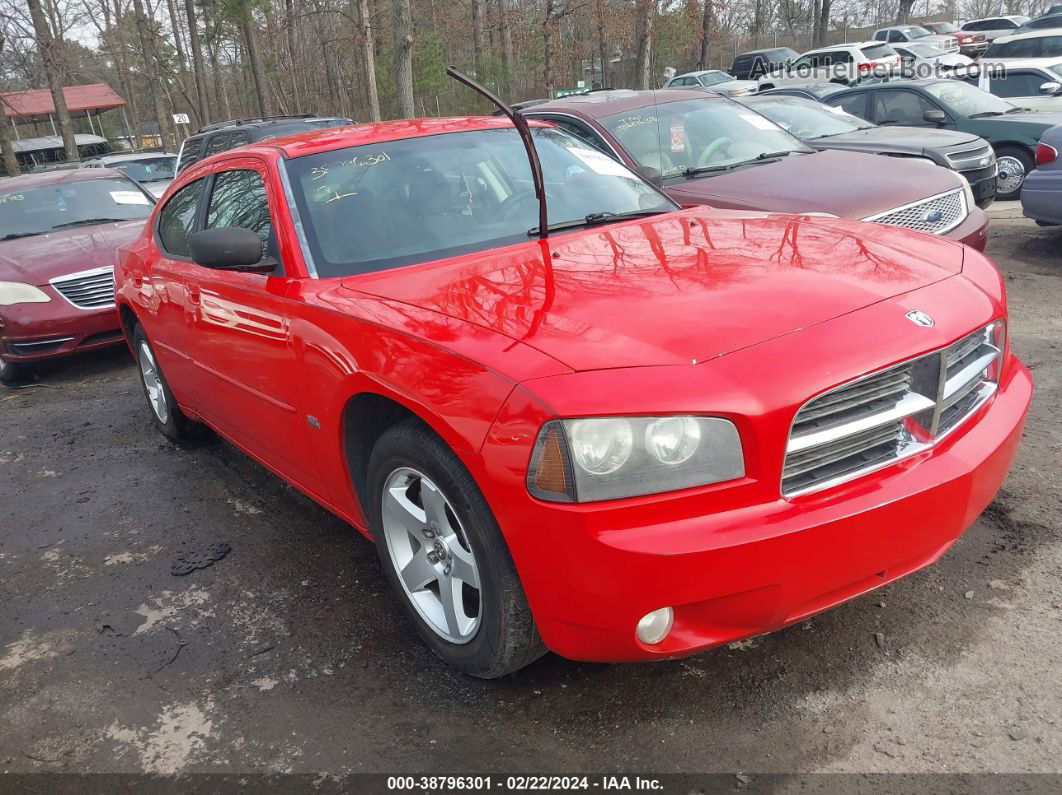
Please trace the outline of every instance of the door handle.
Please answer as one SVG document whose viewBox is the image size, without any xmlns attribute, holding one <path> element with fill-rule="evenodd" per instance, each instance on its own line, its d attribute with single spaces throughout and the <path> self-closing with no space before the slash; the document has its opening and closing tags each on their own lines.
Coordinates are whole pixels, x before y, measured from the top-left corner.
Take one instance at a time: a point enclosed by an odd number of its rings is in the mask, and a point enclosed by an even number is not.
<svg viewBox="0 0 1062 795">
<path fill-rule="evenodd" d="M 189 286 L 185 288 L 189 304 L 198 306 L 201 302 L 201 295 L 199 287 Z"/>
</svg>

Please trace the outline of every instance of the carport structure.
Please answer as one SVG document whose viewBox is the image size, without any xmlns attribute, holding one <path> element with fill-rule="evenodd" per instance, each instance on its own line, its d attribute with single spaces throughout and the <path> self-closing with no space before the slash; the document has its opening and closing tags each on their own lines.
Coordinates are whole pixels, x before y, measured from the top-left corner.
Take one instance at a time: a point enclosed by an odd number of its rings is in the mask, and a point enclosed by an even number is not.
<svg viewBox="0 0 1062 795">
<path fill-rule="evenodd" d="M 102 111 L 121 108 L 126 131 L 132 141 L 132 135 L 124 109 L 127 103 L 106 83 L 99 83 L 64 87 L 63 92 L 71 119 L 76 119 L 81 113 L 87 119 L 91 133 L 102 135 L 102 126 L 97 115 Z M 50 124 L 53 136 L 59 134 L 54 118 L 55 108 L 49 89 L 32 89 L 0 94 L 0 99 L 5 117 L 11 122 L 16 140 L 20 140 L 19 124 Z"/>
</svg>

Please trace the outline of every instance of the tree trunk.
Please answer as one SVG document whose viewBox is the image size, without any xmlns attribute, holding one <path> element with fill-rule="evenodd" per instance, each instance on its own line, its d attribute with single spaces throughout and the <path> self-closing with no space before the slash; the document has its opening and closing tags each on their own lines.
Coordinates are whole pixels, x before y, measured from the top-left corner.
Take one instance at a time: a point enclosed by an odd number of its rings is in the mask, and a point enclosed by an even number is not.
<svg viewBox="0 0 1062 795">
<path fill-rule="evenodd" d="M 154 50 L 151 44 L 147 20 L 141 0 L 133 0 L 137 29 L 141 47 L 141 54 L 143 73 L 148 82 L 157 82 L 150 92 L 152 97 L 156 119 L 158 124 L 162 147 L 165 152 L 169 146 L 170 140 L 176 145 L 176 138 L 172 129 L 172 118 L 167 114 L 163 101 L 167 93 L 163 85 L 165 78 L 162 66 L 153 60 L 152 55 Z"/>
<path fill-rule="evenodd" d="M 915 2 L 915 0 L 899 0 L 896 17 L 896 24 L 905 24 L 908 20 Z"/>
<path fill-rule="evenodd" d="M 698 63 L 698 68 L 702 70 L 707 69 L 709 57 L 711 36 L 715 26 L 715 19 L 714 0 L 704 0 L 704 6 L 702 18 L 700 47 Z"/>
<path fill-rule="evenodd" d="M 499 36 L 501 42 L 502 64 L 504 73 L 504 85 L 507 93 L 512 93 L 512 73 L 514 61 L 513 41 L 507 0 L 497 0 L 497 5 Z"/>
<path fill-rule="evenodd" d="M 476 78 L 481 78 L 480 71 L 482 67 L 485 43 L 484 14 L 484 4 L 483 0 L 472 0 L 473 61 L 474 65 L 473 71 L 476 73 Z"/>
<path fill-rule="evenodd" d="M 370 121 L 381 121 L 381 115 L 377 87 L 373 33 L 370 15 L 369 0 L 356 0 L 357 6 L 358 41 L 362 57 L 362 65 L 365 75 L 366 96 L 369 108 Z"/>
<path fill-rule="evenodd" d="M 638 87 L 644 90 L 652 88 L 652 65 L 651 61 L 653 30 L 653 21 L 655 9 L 655 0 L 637 0 L 637 37 L 636 80 Z"/>
<path fill-rule="evenodd" d="M 608 50 L 605 29 L 605 6 L 606 0 L 596 0 L 596 6 L 595 10 L 598 45 L 598 55 L 600 63 L 600 88 L 609 88 L 609 73 Z"/>
<path fill-rule="evenodd" d="M 827 42 L 827 35 L 829 27 L 829 21 L 831 10 L 832 0 L 821 0 L 821 2 L 817 24 L 820 44 L 817 46 L 826 46 Z"/>
<path fill-rule="evenodd" d="M 542 26 L 543 46 L 543 62 L 544 80 L 547 98 L 553 98 L 556 87 L 553 58 L 553 37 L 555 25 L 555 15 L 556 11 L 555 0 L 546 0 L 545 15 Z"/>
<path fill-rule="evenodd" d="M 136 95 L 131 77 L 132 72 L 127 57 L 124 41 L 119 40 L 116 44 L 115 58 L 119 73 L 119 79 L 122 92 L 127 103 L 129 122 L 132 128 L 133 139 L 130 144 L 134 151 L 138 148 L 142 131 Z M 114 22 L 116 26 L 120 25 L 123 16 L 119 0 L 114 0 Z"/>
<path fill-rule="evenodd" d="M 265 117 L 269 116 L 271 112 L 268 94 L 268 88 L 265 84 L 256 39 L 255 26 L 251 9 L 247 7 L 241 22 L 254 90 L 256 97 L 260 116 Z"/>
<path fill-rule="evenodd" d="M 11 129 L 6 113 L 6 104 L 0 100 L 0 154 L 6 176 L 12 177 L 20 175 L 21 171 L 15 153 L 11 144 Z M 0 54 L 2 54 L 5 47 L 6 41 L 2 33 L 0 33 Z"/>
<path fill-rule="evenodd" d="M 59 62 L 58 42 L 53 36 L 41 4 L 41 0 L 27 0 L 37 43 L 53 102 L 67 160 L 76 162 L 80 159 L 76 144 L 73 125 L 66 104 L 62 88 L 63 78 L 63 71 Z"/>
<path fill-rule="evenodd" d="M 189 34 L 189 45 L 192 55 L 198 112 L 202 123 L 206 123 L 210 118 L 208 106 L 208 96 L 206 87 L 204 63 L 197 25 L 195 5 L 195 0 L 185 0 L 185 9 Z"/>
<path fill-rule="evenodd" d="M 396 108 L 399 118 L 412 118 L 415 114 L 413 89 L 412 68 L 413 30 L 411 15 L 410 0 L 393 0 L 394 14 L 395 83 L 396 89 Z"/>
</svg>

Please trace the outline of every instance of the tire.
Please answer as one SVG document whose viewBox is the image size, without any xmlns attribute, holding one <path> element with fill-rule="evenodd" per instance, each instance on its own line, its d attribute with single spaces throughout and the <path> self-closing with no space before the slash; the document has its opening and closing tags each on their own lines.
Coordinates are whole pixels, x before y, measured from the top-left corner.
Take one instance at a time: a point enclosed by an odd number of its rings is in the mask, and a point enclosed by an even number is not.
<svg viewBox="0 0 1062 795">
<path fill-rule="evenodd" d="M 0 383 L 8 385 L 13 385 L 27 379 L 32 374 L 32 366 L 22 363 L 11 362 L 0 357 Z"/>
<path fill-rule="evenodd" d="M 136 324 L 132 336 L 134 355 L 144 394 L 148 403 L 149 413 L 157 429 L 170 440 L 176 442 L 195 437 L 201 430 L 202 426 L 188 419 L 181 410 L 174 398 L 141 324 Z"/>
<path fill-rule="evenodd" d="M 1035 167 L 1033 156 L 1024 148 L 1013 146 L 1004 146 L 996 150 L 997 160 L 1000 167 L 1000 175 L 997 179 L 997 200 L 1014 200 L 1019 198 L 1026 177 Z M 1013 180 L 1004 179 L 1004 168 L 1008 168 L 1008 172 L 1020 166 L 1022 172 L 1015 188 Z"/>
<path fill-rule="evenodd" d="M 371 527 L 386 577 L 423 642 L 450 665 L 468 675 L 488 679 L 504 676 L 530 664 L 545 652 L 503 534 L 475 481 L 449 447 L 418 419 L 400 421 L 380 437 L 371 453 L 368 470 L 368 505 Z M 441 595 L 457 593 L 450 601 L 454 608 L 447 612 Z"/>
</svg>

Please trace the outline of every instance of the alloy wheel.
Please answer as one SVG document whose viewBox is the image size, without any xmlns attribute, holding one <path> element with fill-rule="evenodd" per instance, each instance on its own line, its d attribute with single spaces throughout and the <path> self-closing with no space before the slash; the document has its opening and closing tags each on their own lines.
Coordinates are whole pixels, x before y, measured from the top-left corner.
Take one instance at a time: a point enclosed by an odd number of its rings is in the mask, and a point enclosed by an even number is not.
<svg viewBox="0 0 1062 795">
<path fill-rule="evenodd" d="M 421 618 L 438 635 L 451 643 L 464 644 L 472 640 L 480 624 L 482 615 L 481 588 L 477 564 L 464 531 L 450 502 L 436 484 L 422 473 L 409 467 L 400 467 L 390 474 L 384 484 L 382 498 L 382 527 L 389 556 L 404 591 Z"/>
<path fill-rule="evenodd" d="M 1006 155 L 999 158 L 997 162 L 998 169 L 997 184 L 997 193 L 1005 195 L 1014 192 L 1021 188 L 1026 175 L 1023 163 L 1016 157 Z"/>
<path fill-rule="evenodd" d="M 156 363 L 150 348 L 144 340 L 139 343 L 139 360 L 141 375 L 151 407 L 159 421 L 164 424 L 168 421 L 169 413 L 166 397 Z"/>
</svg>

